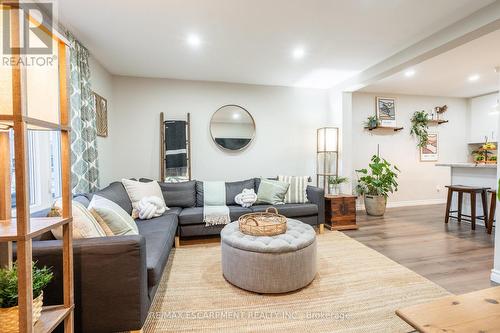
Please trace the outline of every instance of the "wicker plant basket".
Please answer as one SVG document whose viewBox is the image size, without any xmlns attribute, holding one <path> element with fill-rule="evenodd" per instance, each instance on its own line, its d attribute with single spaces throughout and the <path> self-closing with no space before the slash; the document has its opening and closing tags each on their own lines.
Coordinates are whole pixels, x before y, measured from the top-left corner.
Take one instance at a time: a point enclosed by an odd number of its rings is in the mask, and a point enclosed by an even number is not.
<svg viewBox="0 0 500 333">
<path fill-rule="evenodd" d="M 7 308 L 0 308 L 0 333 L 19 333 L 19 321 L 18 306 Z M 42 310 L 43 302 L 43 291 L 38 297 L 34 299 L 32 311 L 33 311 L 33 324 L 40 318 Z"/>
<path fill-rule="evenodd" d="M 282 234 L 286 232 L 287 228 L 286 217 L 282 215 L 278 214 L 278 210 L 273 207 L 268 207 L 265 212 L 257 213 L 251 213 L 243 215 L 239 218 L 239 228 L 242 233 L 254 236 L 272 236 Z M 274 213 L 269 211 L 274 209 Z"/>
</svg>

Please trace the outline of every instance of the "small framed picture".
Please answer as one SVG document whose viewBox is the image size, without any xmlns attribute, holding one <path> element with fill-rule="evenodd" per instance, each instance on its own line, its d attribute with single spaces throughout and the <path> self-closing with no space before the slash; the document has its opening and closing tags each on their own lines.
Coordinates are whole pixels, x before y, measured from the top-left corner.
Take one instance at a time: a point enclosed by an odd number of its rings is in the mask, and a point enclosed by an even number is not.
<svg viewBox="0 0 500 333">
<path fill-rule="evenodd" d="M 376 114 L 381 126 L 396 127 L 396 103 L 395 98 L 383 97 L 376 97 Z"/>
<path fill-rule="evenodd" d="M 438 161 L 438 134 L 436 133 L 429 133 L 427 142 L 425 146 L 420 148 L 420 159 L 422 162 L 433 161 Z"/>
</svg>

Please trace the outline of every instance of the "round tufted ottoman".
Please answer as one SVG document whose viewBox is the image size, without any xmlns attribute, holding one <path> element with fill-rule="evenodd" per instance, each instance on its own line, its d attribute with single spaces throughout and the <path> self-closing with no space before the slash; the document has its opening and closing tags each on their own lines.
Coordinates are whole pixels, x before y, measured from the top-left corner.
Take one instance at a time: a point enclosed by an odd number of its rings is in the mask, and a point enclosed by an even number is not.
<svg viewBox="0 0 500 333">
<path fill-rule="evenodd" d="M 246 235 L 240 232 L 238 222 L 233 222 L 224 227 L 221 232 L 222 270 L 224 277 L 232 284 L 243 289 L 259 293 L 283 293 L 299 289 L 309 284 L 315 277 L 317 268 L 316 235 L 314 230 L 311 226 L 296 220 L 287 219 L 287 233 L 271 237 L 265 236 L 254 236 Z"/>
</svg>

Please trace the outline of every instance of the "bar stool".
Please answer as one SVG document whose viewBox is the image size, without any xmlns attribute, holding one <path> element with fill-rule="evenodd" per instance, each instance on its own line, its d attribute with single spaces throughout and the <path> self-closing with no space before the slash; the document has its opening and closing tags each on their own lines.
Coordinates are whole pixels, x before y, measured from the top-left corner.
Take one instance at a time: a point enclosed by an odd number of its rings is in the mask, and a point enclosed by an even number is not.
<svg viewBox="0 0 500 333">
<path fill-rule="evenodd" d="M 475 230 L 476 224 L 476 218 L 484 220 L 486 229 L 488 230 L 488 222 L 487 191 L 491 188 L 469 186 L 459 185 L 452 185 L 446 186 L 448 189 L 448 195 L 447 199 L 446 210 L 445 223 L 448 223 L 450 218 L 457 219 L 459 223 L 463 220 L 466 221 L 471 222 L 471 226 L 472 230 Z M 462 213 L 462 208 L 463 194 L 466 193 L 470 195 L 471 203 L 471 214 L 467 215 Z M 483 212 L 484 212 L 482 216 L 476 216 L 476 194 L 481 194 Z M 454 191 L 458 193 L 458 210 L 451 211 L 451 204 Z M 457 213 L 456 216 L 450 214 L 452 213 Z M 467 218 L 462 218 L 465 216 Z"/>
<path fill-rule="evenodd" d="M 487 228 L 488 235 L 489 234 L 493 233 L 492 232 L 493 225 L 495 221 L 496 203 L 497 192 L 493 190 L 490 190 L 487 192 L 491 194 L 490 208 L 489 213 L 489 218 Z"/>
</svg>

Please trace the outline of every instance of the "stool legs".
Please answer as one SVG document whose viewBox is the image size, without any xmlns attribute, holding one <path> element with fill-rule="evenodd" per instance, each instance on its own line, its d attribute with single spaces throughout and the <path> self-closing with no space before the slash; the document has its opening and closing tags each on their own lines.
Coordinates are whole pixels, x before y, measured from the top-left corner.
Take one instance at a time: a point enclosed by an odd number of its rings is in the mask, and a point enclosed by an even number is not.
<svg viewBox="0 0 500 333">
<path fill-rule="evenodd" d="M 452 196 L 453 192 L 452 189 L 448 188 L 448 192 L 447 199 L 446 208 L 445 223 L 447 224 L 449 221 L 450 210 L 451 206 Z"/>
<path fill-rule="evenodd" d="M 463 192 L 459 192 L 458 195 L 458 213 L 457 211 L 458 222 L 461 222 L 462 218 L 462 208 L 463 196 Z"/>
<path fill-rule="evenodd" d="M 492 229 L 495 217 L 496 207 L 496 193 L 492 193 L 490 206 L 489 217 L 487 228 L 488 235 L 492 233 Z"/>
<path fill-rule="evenodd" d="M 470 194 L 471 198 L 471 229 L 474 230 L 476 229 L 476 193 L 472 193 Z"/>
<path fill-rule="evenodd" d="M 489 221 L 488 218 L 488 211 L 487 198 L 487 194 L 486 190 L 483 190 L 481 193 L 482 207 L 483 211 L 483 215 L 484 219 L 485 227 L 487 230 Z"/>
</svg>

